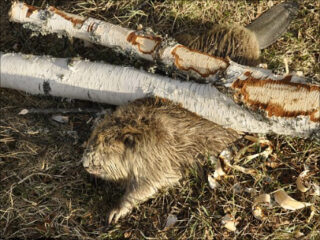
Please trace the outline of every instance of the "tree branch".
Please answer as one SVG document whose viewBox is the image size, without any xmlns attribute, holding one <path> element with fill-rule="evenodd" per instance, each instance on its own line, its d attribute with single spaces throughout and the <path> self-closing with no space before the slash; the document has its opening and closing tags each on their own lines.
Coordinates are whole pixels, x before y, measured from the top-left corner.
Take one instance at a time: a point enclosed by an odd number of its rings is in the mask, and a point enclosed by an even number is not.
<svg viewBox="0 0 320 240">
<path fill-rule="evenodd" d="M 102 102 L 117 105 L 123 104 L 136 99 L 151 96 L 159 96 L 180 103 L 184 107 L 195 113 L 216 123 L 236 130 L 254 133 L 273 133 L 300 136 L 308 136 L 314 132 L 319 132 L 320 91 L 319 87 L 288 82 L 287 78 L 277 84 L 273 80 L 265 81 L 267 88 L 276 88 L 279 84 L 283 92 L 290 97 L 290 92 L 298 91 L 297 99 L 290 99 L 294 101 L 302 101 L 305 97 L 307 101 L 300 104 L 295 108 L 289 104 L 284 105 L 285 109 L 294 113 L 304 108 L 306 114 L 279 116 L 275 115 L 269 116 L 262 111 L 252 111 L 236 103 L 232 99 L 220 92 L 210 84 L 203 84 L 174 80 L 170 78 L 148 73 L 129 67 L 124 67 L 82 60 L 74 60 L 41 56 L 24 55 L 15 53 L 9 54 L 0 53 L 1 61 L 1 78 L 0 87 L 11 88 L 24 91 L 33 94 L 41 94 L 64 97 Z M 252 75 L 245 80 L 238 79 L 234 84 L 234 88 L 245 96 L 244 100 L 258 108 L 254 94 L 263 83 L 256 84 L 251 82 Z M 282 104 L 275 101 L 272 96 L 262 94 L 266 103 L 266 109 L 273 104 Z M 283 96 L 278 90 L 274 93 L 280 94 L 282 100 Z M 309 111 L 310 106 L 315 109 L 313 112 Z M 288 85 L 282 86 L 282 82 Z"/>
</svg>

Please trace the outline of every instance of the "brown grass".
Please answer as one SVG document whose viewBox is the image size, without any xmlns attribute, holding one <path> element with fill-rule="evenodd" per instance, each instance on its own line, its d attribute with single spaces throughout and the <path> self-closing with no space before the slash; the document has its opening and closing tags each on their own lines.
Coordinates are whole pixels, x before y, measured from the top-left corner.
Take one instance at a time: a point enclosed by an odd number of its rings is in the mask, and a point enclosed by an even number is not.
<svg viewBox="0 0 320 240">
<path fill-rule="evenodd" d="M 32 239 L 40 237 L 71 239 L 140 239 L 144 238 L 169 239 L 293 239 L 298 230 L 304 234 L 304 239 L 320 239 L 320 197 L 298 192 L 294 181 L 306 165 L 314 174 L 312 180 L 319 184 L 320 148 L 320 141 L 316 139 L 304 139 L 279 136 L 268 136 L 274 145 L 278 167 L 272 168 L 265 165 L 268 160 L 258 158 L 247 163 L 241 162 L 243 166 L 257 169 L 259 173 L 256 178 L 234 171 L 228 172 L 232 177 L 220 181 L 222 186 L 216 190 L 210 190 L 206 180 L 206 174 L 214 171 L 214 165 L 208 161 L 205 166 L 203 176 L 192 172 L 178 187 L 163 192 L 134 210 L 132 214 L 115 225 L 110 226 L 106 225 L 106 214 L 119 195 L 114 186 L 110 186 L 97 179 L 93 179 L 83 170 L 80 161 L 83 150 L 82 145 L 88 138 L 95 114 L 68 114 L 70 121 L 66 124 L 56 123 L 51 119 L 51 115 L 33 114 L 22 116 L 17 113 L 24 108 L 52 108 L 97 107 L 96 103 L 47 97 L 33 96 L 13 90 L 0 89 L 0 238 L 27 238 Z M 139 24 L 149 27 L 163 35 L 167 34 L 171 36 L 184 31 L 196 33 L 211 26 L 215 23 L 236 22 L 242 24 L 248 23 L 268 7 L 268 1 L 251 2 L 247 1 L 149 1 L 135 0 L 105 1 L 85 1 L 81 0 L 65 1 L 54 0 L 50 1 L 25 1 L 42 7 L 48 3 L 64 10 L 86 16 L 90 16 L 132 28 L 137 28 Z M 319 55 L 320 43 L 319 16 L 320 2 L 309 0 L 301 2 L 301 8 L 298 17 L 284 36 L 269 48 L 263 51 L 264 62 L 275 71 L 284 72 L 284 56 L 289 60 L 289 70 L 294 71 L 301 71 L 312 80 L 319 83 Z M 0 51 L 50 55 L 62 57 L 72 57 L 79 56 L 93 60 L 103 60 L 114 64 L 131 63 L 125 56 L 114 54 L 111 50 L 95 45 L 87 49 L 81 41 L 58 38 L 54 35 L 42 36 L 33 36 L 31 31 L 23 29 L 21 25 L 8 22 L 7 14 L 11 1 L 1 0 L 0 5 L 1 22 Z M 259 193 L 269 193 L 283 187 L 293 198 L 314 203 L 314 215 L 310 220 L 311 208 L 294 211 L 285 210 L 275 203 L 266 211 L 268 218 L 264 221 L 256 220 L 250 211 L 255 194 L 246 193 L 245 188 L 253 188 Z M 227 231 L 221 223 L 221 218 L 227 213 L 234 214 L 239 222 L 236 233 Z M 179 220 L 175 226 L 167 230 L 162 229 L 169 213 L 177 215 Z M 248 140 L 242 140 L 238 148 L 249 144 Z M 105 109 L 109 106 L 99 105 Z M 275 4 L 280 1 L 271 1 Z"/>
</svg>

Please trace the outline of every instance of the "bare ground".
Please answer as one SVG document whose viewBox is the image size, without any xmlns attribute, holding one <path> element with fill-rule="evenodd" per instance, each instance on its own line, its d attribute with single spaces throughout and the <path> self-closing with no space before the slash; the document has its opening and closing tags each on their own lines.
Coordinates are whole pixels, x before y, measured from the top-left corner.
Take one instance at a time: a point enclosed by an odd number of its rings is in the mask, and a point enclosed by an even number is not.
<svg viewBox="0 0 320 240">
<path fill-rule="evenodd" d="M 69 122 L 64 124 L 53 121 L 50 115 L 39 114 L 17 115 L 23 108 L 62 108 L 67 109 L 76 107 L 99 108 L 110 108 L 110 106 L 87 102 L 49 97 L 33 96 L 13 90 L 0 89 L 0 238 L 27 238 L 32 239 L 41 237 L 71 239 L 141 239 L 145 238 L 170 239 L 292 239 L 302 233 L 300 239 L 320 239 L 320 197 L 299 192 L 294 181 L 306 165 L 313 174 L 312 179 L 314 183 L 320 184 L 320 141 L 316 139 L 303 139 L 278 136 L 267 136 L 274 146 L 274 166 L 270 167 L 270 159 L 258 158 L 242 165 L 257 169 L 259 174 L 255 178 L 239 172 L 229 170 L 230 177 L 220 181 L 221 187 L 212 191 L 208 186 L 206 175 L 214 170 L 214 165 L 207 160 L 202 174 L 190 173 L 188 178 L 181 182 L 181 186 L 163 192 L 134 210 L 132 214 L 115 225 L 108 226 L 106 222 L 106 213 L 117 200 L 119 193 L 115 186 L 107 184 L 91 177 L 83 170 L 80 161 L 83 150 L 82 144 L 88 139 L 95 114 L 66 114 L 69 118 Z M 167 34 L 171 36 L 184 31 L 196 33 L 210 27 L 215 23 L 235 22 L 245 25 L 266 9 L 270 3 L 275 4 L 280 1 L 161 1 L 123 0 L 117 1 L 95 0 L 49 1 L 25 1 L 38 6 L 53 5 L 61 9 L 81 15 L 94 17 L 135 29 L 141 24 L 145 27 L 150 27 L 162 35 Z M 284 57 L 288 60 L 290 71 L 301 71 L 312 81 L 320 83 L 319 51 L 320 47 L 319 37 L 320 5 L 318 1 L 301 1 L 299 14 L 287 33 L 278 41 L 263 52 L 263 61 L 276 72 L 284 72 Z M 58 38 L 54 35 L 44 36 L 34 36 L 19 24 L 9 23 L 7 14 L 12 1 L 2 0 L 0 4 L 1 24 L 0 51 L 51 55 L 57 57 L 72 57 L 79 56 L 93 60 L 101 60 L 115 64 L 121 64 L 131 62 L 124 56 L 119 56 L 100 46 L 85 47 L 81 41 L 74 39 Z M 255 218 L 252 214 L 252 204 L 254 197 L 260 193 L 270 193 L 282 187 L 294 198 L 301 201 L 312 202 L 314 206 L 295 211 L 284 210 L 273 201 L 273 206 L 265 210 L 266 219 L 262 221 Z M 228 213 L 233 214 L 238 221 L 237 232 L 228 231 L 221 222 L 221 218 Z M 171 229 L 163 229 L 169 213 L 178 216 L 178 222 Z M 244 140 L 236 146 L 240 148 L 249 144 L 248 140 Z M 247 189 L 254 189 L 250 194 Z M 262 151 L 258 147 L 255 152 Z"/>
</svg>

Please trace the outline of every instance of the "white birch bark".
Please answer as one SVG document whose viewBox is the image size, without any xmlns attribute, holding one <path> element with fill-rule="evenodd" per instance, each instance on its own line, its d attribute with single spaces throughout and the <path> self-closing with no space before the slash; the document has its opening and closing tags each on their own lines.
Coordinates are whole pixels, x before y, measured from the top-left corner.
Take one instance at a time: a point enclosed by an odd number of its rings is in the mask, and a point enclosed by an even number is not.
<svg viewBox="0 0 320 240">
<path fill-rule="evenodd" d="M 23 23 L 25 27 L 34 31 L 38 31 L 42 34 L 56 33 L 60 35 L 64 35 L 77 38 L 97 44 L 117 49 L 125 53 L 132 54 L 147 60 L 162 62 L 169 67 L 173 67 L 178 71 L 188 74 L 196 78 L 203 79 L 211 82 L 222 81 L 228 86 L 246 72 L 253 72 L 256 79 L 277 78 L 268 70 L 239 65 L 228 59 L 212 56 L 198 51 L 192 50 L 176 42 L 172 39 L 163 38 L 163 37 L 142 31 L 136 31 L 93 18 L 89 17 L 88 18 L 61 11 L 51 6 L 44 9 L 39 9 L 21 2 L 15 1 L 12 5 L 9 15 L 11 21 Z M 305 80 L 297 76 L 292 76 L 292 81 L 297 82 L 302 82 Z M 224 75 L 224 80 L 219 76 Z"/>
<path fill-rule="evenodd" d="M 233 100 L 220 92 L 210 84 L 200 84 L 192 82 L 184 82 L 152 74 L 129 67 L 124 67 L 84 60 L 73 60 L 61 58 L 52 58 L 44 56 L 23 55 L 15 53 L 9 54 L 0 53 L 1 66 L 0 87 L 21 90 L 33 94 L 43 94 L 62 97 L 95 101 L 118 105 L 140 98 L 148 96 L 159 96 L 180 103 L 187 109 L 218 124 L 241 131 L 256 133 L 273 133 L 298 136 L 309 136 L 312 132 L 319 132 L 319 123 L 311 121 L 309 116 L 287 117 L 265 117 L 263 112 L 253 112 L 236 104 Z"/>
<path fill-rule="evenodd" d="M 306 84 L 305 79 L 295 76 L 277 76 L 268 70 L 239 65 L 228 59 L 219 58 L 190 49 L 173 41 L 140 31 L 135 31 L 92 18 L 86 18 L 64 12 L 52 7 L 42 10 L 21 2 L 13 2 L 10 14 L 10 19 L 17 22 L 24 23 L 26 27 L 39 31 L 43 34 L 50 33 L 64 34 L 106 46 L 119 49 L 125 53 L 134 54 L 144 59 L 160 61 L 169 67 L 175 67 L 177 71 L 189 74 L 197 78 L 202 78 L 215 83 L 219 82 L 234 90 L 235 97 L 247 107 L 258 109 L 269 121 L 284 124 L 283 129 L 293 128 L 287 134 L 291 134 L 296 131 L 305 132 L 300 127 L 320 124 L 320 86 Z M 233 127 L 240 129 L 256 128 L 253 126 Z M 196 109 L 200 115 L 208 115 L 201 112 L 205 109 Z M 230 124 L 230 120 L 223 122 L 214 120 L 219 123 Z M 259 130 L 261 132 L 269 132 L 271 128 Z M 280 129 L 271 131 L 286 133 Z M 250 132 L 257 132 L 258 130 L 250 130 Z M 153 75 L 153 79 L 160 78 Z M 190 82 L 184 84 L 192 86 Z M 285 120 L 275 120 L 272 118 Z M 77 92 L 74 97 L 78 96 Z"/>
</svg>

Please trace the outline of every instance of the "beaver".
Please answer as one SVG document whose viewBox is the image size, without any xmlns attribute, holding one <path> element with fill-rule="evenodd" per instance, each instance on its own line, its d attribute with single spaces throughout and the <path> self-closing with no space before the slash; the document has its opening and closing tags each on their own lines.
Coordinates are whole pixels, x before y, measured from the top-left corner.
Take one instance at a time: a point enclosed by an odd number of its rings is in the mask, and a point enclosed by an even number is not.
<svg viewBox="0 0 320 240">
<path fill-rule="evenodd" d="M 219 153 L 231 143 L 241 136 L 234 130 L 226 129 L 187 110 L 172 101 L 156 97 L 149 97 L 134 101 L 126 105 L 119 106 L 113 114 L 105 117 L 94 129 L 89 139 L 82 159 L 84 168 L 90 173 L 103 179 L 124 184 L 125 192 L 119 203 L 108 215 L 108 222 L 117 221 L 121 217 L 129 213 L 135 205 L 148 199 L 157 192 L 160 188 L 169 187 L 177 184 L 184 174 L 187 168 L 192 167 L 200 169 L 201 165 L 201 155 L 210 154 L 215 155 Z"/>
<path fill-rule="evenodd" d="M 240 64 L 251 66 L 255 66 L 259 63 L 260 53 L 260 49 L 263 49 L 267 47 L 277 40 L 286 30 L 291 22 L 297 14 L 298 10 L 298 3 L 291 1 L 287 2 L 283 2 L 274 6 L 259 17 L 254 21 L 245 27 L 236 24 L 230 25 L 225 24 L 219 25 L 214 25 L 213 28 L 196 36 L 186 33 L 180 34 L 175 37 L 176 41 L 190 48 L 218 57 L 228 57 Z"/>
</svg>

